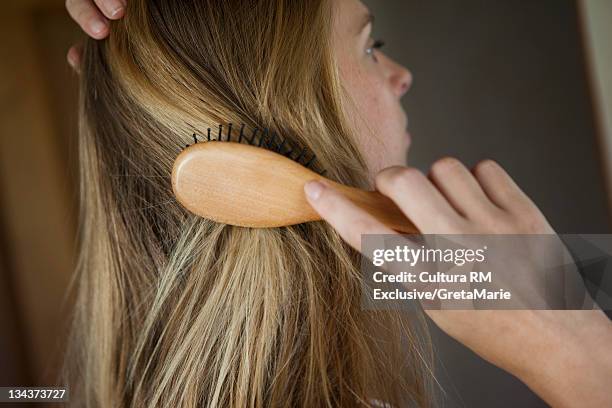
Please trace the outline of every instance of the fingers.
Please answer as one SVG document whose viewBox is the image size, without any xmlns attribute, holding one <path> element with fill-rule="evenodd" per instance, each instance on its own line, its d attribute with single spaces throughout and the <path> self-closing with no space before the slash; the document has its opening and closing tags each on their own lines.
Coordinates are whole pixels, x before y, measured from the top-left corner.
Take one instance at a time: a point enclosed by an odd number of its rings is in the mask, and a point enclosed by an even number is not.
<svg viewBox="0 0 612 408">
<path fill-rule="evenodd" d="M 125 0 L 94 0 L 95 3 L 102 12 L 106 17 L 113 20 L 118 19 L 122 17 L 125 10 L 126 5 Z"/>
<path fill-rule="evenodd" d="M 67 10 L 70 15 L 88 35 L 95 39 L 102 39 L 108 36 L 109 32 L 109 23 L 108 19 L 118 19 L 124 16 L 126 5 L 126 0 L 66 0 L 66 6 Z M 78 73 L 80 72 L 81 48 L 80 44 L 70 48 L 67 54 L 67 59 L 72 68 Z"/>
<path fill-rule="evenodd" d="M 335 229 L 345 241 L 355 249 L 361 252 L 361 235 L 370 234 L 396 234 L 394 231 L 384 225 L 368 213 L 355 205 L 343 195 L 328 184 L 313 181 L 305 184 L 305 191 L 308 201 L 315 211 Z"/>
<path fill-rule="evenodd" d="M 91 0 L 66 0 L 66 7 L 70 15 L 88 35 L 96 39 L 103 39 L 109 34 L 109 24 L 108 19 L 117 19 L 123 16 L 125 9 L 125 4 L 120 0 L 96 0 L 95 3 Z"/>
<path fill-rule="evenodd" d="M 479 219 L 484 214 L 500 211 L 488 198 L 478 182 L 467 168 L 457 159 L 447 157 L 437 161 L 432 166 L 429 176 L 432 181 L 456 210 L 466 218 L 475 219 Z"/>
<path fill-rule="evenodd" d="M 493 160 L 484 160 L 476 165 L 473 171 L 474 175 L 489 198 L 499 207 L 511 213 L 522 212 L 526 210 L 537 210 L 537 208 L 531 200 L 519 187 L 503 168 Z"/>
<path fill-rule="evenodd" d="M 82 44 L 78 44 L 73 46 L 69 50 L 67 54 L 67 60 L 70 66 L 80 75 L 80 70 L 82 50 Z"/>
<path fill-rule="evenodd" d="M 419 229 L 425 233 L 449 234 L 462 231 L 464 222 L 463 218 L 449 203 L 437 188 L 417 168 L 397 167 L 390 167 L 380 172 L 376 178 L 376 188 L 382 193 L 392 199 L 395 203 Z"/>
<path fill-rule="evenodd" d="M 104 16 L 95 4 L 90 0 L 66 0 L 66 6 L 70 15 L 88 35 L 96 39 L 102 39 L 108 35 L 108 26 L 107 21 Z"/>
<path fill-rule="evenodd" d="M 376 187 L 381 193 L 390 198 L 423 234 L 517 234 L 548 233 L 555 232 L 537 207 L 498 164 L 490 160 L 479 163 L 471 173 L 465 166 L 455 159 L 448 158 L 433 164 L 429 180 L 419 169 L 399 166 L 385 169 L 376 176 Z M 310 183 L 305 187 L 310 203 L 323 219 L 327 220 L 351 246 L 359 250 L 362 234 L 396 234 L 371 215 L 358 207 L 330 186 Z"/>
</svg>

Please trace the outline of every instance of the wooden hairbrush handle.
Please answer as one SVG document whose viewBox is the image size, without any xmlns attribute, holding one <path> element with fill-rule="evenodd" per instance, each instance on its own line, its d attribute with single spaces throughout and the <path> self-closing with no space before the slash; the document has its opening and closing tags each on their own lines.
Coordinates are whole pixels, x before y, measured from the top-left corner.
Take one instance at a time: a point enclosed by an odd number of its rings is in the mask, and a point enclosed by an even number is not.
<svg viewBox="0 0 612 408">
<path fill-rule="evenodd" d="M 375 191 L 366 191 L 336 183 L 281 155 L 262 148 L 237 143 L 213 141 L 191 145 L 176 158 L 172 174 L 172 185 L 175 196 L 181 204 L 194 214 L 219 222 L 243 227 L 264 228 L 288 226 L 322 219 L 307 202 L 303 189 L 306 182 L 314 180 L 324 180 L 342 193 L 354 203 L 394 230 L 403 233 L 418 233 L 418 230 L 389 198 Z"/>
</svg>

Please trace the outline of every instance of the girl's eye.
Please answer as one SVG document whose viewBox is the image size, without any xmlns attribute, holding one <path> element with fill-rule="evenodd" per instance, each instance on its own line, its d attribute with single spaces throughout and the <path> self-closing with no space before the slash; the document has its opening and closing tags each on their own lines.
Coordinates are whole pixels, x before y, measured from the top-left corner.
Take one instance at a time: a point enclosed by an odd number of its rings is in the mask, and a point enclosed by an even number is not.
<svg viewBox="0 0 612 408">
<path fill-rule="evenodd" d="M 374 50 L 379 49 L 381 49 L 385 44 L 386 43 L 382 40 L 375 40 L 371 47 L 370 47 L 366 49 L 366 53 L 367 55 L 372 57 L 375 61 L 378 61 L 374 52 Z"/>
</svg>

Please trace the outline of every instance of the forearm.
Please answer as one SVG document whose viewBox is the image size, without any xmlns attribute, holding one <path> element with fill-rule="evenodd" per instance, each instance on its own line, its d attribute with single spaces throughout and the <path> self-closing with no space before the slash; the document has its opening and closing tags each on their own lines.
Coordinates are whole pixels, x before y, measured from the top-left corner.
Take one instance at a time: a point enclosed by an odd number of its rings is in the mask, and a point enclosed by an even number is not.
<svg viewBox="0 0 612 408">
<path fill-rule="evenodd" d="M 545 311 L 551 315 L 557 314 L 552 320 L 543 319 L 543 340 L 535 350 L 530 351 L 531 356 L 529 365 L 513 373 L 550 405 L 554 407 L 612 407 L 612 322 L 600 311 Z M 560 327 L 547 322 L 559 322 L 559 313 L 563 317 L 564 325 Z"/>
</svg>

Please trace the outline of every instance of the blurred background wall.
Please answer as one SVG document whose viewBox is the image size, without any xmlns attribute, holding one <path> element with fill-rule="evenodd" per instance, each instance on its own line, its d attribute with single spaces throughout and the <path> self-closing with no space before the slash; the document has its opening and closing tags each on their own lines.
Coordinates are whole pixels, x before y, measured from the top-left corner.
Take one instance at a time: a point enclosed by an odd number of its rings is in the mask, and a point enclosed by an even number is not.
<svg viewBox="0 0 612 408">
<path fill-rule="evenodd" d="M 79 37 L 75 24 L 67 17 L 62 0 L 12 0 L 3 2 L 0 14 L 0 320 L 0 385 L 51 385 L 55 383 L 66 326 L 66 291 L 74 266 L 75 255 L 76 203 L 75 142 L 77 89 L 74 75 L 65 62 L 67 47 Z"/>
<path fill-rule="evenodd" d="M 387 52 L 412 70 L 416 82 L 404 102 L 410 116 L 413 143 L 408 162 L 427 172 L 434 159 L 451 154 L 471 165 L 486 157 L 499 161 L 532 198 L 560 233 L 610 233 L 609 177 L 612 140 L 610 132 L 611 63 L 609 42 L 612 19 L 609 0 L 585 0 L 582 4 L 572 0 L 389 0 L 368 2 L 377 17 L 374 35 L 388 40 Z M 0 20 L 0 319 L 0 385 L 53 385 L 67 322 L 66 293 L 75 261 L 76 201 L 76 78 L 65 62 L 66 51 L 81 33 L 65 12 L 63 0 L 4 0 Z M 514 378 L 489 365 L 433 327 L 442 384 L 446 390 L 445 406 L 539 407 L 545 405 Z"/>
</svg>

